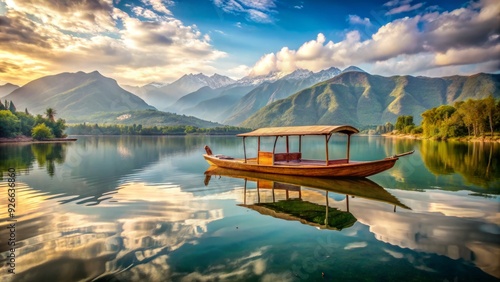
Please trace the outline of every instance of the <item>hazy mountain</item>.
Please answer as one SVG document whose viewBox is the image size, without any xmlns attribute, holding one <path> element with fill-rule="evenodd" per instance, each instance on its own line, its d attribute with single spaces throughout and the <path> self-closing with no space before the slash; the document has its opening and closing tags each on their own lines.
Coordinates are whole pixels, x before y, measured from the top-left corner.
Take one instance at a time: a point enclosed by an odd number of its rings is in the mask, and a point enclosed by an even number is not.
<svg viewBox="0 0 500 282">
<path fill-rule="evenodd" d="M 6 83 L 6 84 L 0 86 L 0 98 L 1 98 L 9 94 L 13 91 L 20 87 L 18 86 L 10 83 Z"/>
<path fill-rule="evenodd" d="M 228 109 L 223 115 L 227 117 L 222 122 L 226 124 L 236 125 L 242 122 L 263 107 L 275 101 L 286 98 L 300 90 L 307 88 L 317 83 L 333 77 L 340 73 L 339 69 L 332 67 L 332 68 L 315 73 L 307 70 L 299 69 L 289 74 L 274 82 L 264 82 L 241 98 L 235 106 Z"/>
<path fill-rule="evenodd" d="M 207 120 L 222 122 L 227 116 L 228 111 L 235 107 L 235 106 L 241 98 L 256 87 L 253 85 L 238 85 L 234 84 L 221 88 L 212 90 L 212 93 L 204 96 L 202 100 L 190 107 L 183 109 L 180 113 L 191 115 Z M 192 98 L 190 93 L 177 101 L 180 102 L 186 102 L 184 98 L 194 99 Z M 196 91 L 191 94 L 201 94 Z M 190 101 L 194 103 L 194 100 Z"/>
<path fill-rule="evenodd" d="M 63 73 L 44 77 L 34 80 L 15 90 L 4 98 L 8 100 L 12 100 L 18 109 L 22 109 L 27 108 L 31 114 L 43 114 L 48 107 L 56 109 L 57 117 L 68 118 L 88 115 L 99 112 L 114 112 L 130 110 L 153 109 L 153 107 L 146 104 L 143 100 L 118 86 L 117 82 L 113 79 L 102 76 L 99 72 L 95 71 L 90 73 L 79 72 L 75 73 Z"/>
<path fill-rule="evenodd" d="M 416 123 L 421 123 L 421 113 L 426 110 L 444 104 L 452 104 L 457 101 L 465 100 L 469 98 L 476 99 L 484 98 L 491 94 L 496 98 L 500 98 L 500 75 L 483 73 L 470 76 L 455 76 L 439 78 L 404 76 L 385 77 L 356 71 L 341 74 L 333 78 L 303 90 L 287 98 L 275 102 L 262 108 L 249 118 L 239 125 L 249 127 L 321 124 L 350 124 L 358 126 L 382 124 L 388 121 L 394 123 L 399 115 L 412 115 Z"/>
<path fill-rule="evenodd" d="M 159 109 L 165 109 L 173 104 L 178 99 L 187 94 L 206 86 L 213 88 L 220 88 L 234 83 L 235 81 L 228 77 L 215 74 L 211 76 L 208 76 L 201 74 L 188 74 L 169 84 L 152 83 L 141 87 L 134 87 L 128 86 L 128 88 L 133 93 L 145 100 L 148 104 L 152 105 Z"/>
</svg>

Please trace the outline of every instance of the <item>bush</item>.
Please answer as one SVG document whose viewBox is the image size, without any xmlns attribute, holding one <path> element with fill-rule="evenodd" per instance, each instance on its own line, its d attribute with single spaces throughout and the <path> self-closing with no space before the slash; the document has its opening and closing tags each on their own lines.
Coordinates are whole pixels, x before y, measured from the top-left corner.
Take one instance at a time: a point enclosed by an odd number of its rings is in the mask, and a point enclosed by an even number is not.
<svg viewBox="0 0 500 282">
<path fill-rule="evenodd" d="M 19 133 L 20 123 L 19 119 L 13 114 L 8 110 L 0 110 L 0 137 L 13 137 L 15 136 Z"/>
<path fill-rule="evenodd" d="M 54 138 L 54 136 L 51 129 L 44 123 L 40 124 L 39 124 L 33 128 L 32 132 L 32 136 L 35 140 L 39 140 L 51 138 Z"/>
<path fill-rule="evenodd" d="M 422 126 L 416 126 L 418 127 L 414 127 L 411 131 L 412 134 L 421 134 L 423 133 L 423 129 Z"/>
</svg>

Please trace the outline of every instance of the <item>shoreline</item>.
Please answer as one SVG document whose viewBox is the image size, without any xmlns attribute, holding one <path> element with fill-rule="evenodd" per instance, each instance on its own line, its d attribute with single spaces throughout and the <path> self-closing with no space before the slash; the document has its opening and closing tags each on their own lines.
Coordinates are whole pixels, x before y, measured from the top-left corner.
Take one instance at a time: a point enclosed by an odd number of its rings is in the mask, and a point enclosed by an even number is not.
<svg viewBox="0 0 500 282">
<path fill-rule="evenodd" d="M 499 142 L 500 144 L 500 138 L 499 136 L 489 137 L 472 137 L 468 136 L 462 137 L 457 137 L 449 138 L 445 140 L 438 140 L 431 137 L 422 137 L 421 135 L 403 134 L 395 134 L 388 133 L 384 134 L 379 135 L 381 136 L 391 138 L 405 139 L 420 140 L 427 140 L 446 141 L 467 142 Z"/>
<path fill-rule="evenodd" d="M 32 143 L 58 143 L 73 142 L 77 140 L 76 138 L 56 138 L 40 140 L 34 140 L 34 139 L 30 137 L 22 136 L 23 137 L 5 138 L 0 138 L 0 144 L 7 144 Z"/>
</svg>

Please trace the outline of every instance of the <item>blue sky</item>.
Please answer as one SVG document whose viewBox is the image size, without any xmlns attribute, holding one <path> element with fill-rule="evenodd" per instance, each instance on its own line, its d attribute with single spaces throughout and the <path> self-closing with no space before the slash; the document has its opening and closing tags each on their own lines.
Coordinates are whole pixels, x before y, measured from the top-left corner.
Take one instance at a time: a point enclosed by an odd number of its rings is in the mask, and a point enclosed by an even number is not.
<svg viewBox="0 0 500 282">
<path fill-rule="evenodd" d="M 223 74 L 236 79 L 248 75 L 262 75 L 272 71 L 288 73 L 300 68 L 317 71 L 334 66 L 342 69 L 354 64 L 371 73 L 383 75 L 423 75 L 428 76 L 467 75 L 479 72 L 498 72 L 500 68 L 500 0 L 456 1 L 441 1 L 397 0 L 374 1 L 240 0 L 50 0 L 0 0 L 0 82 L 11 82 L 21 85 L 39 77 L 65 72 L 88 71 L 98 70 L 104 75 L 114 78 L 121 84 L 143 85 L 153 81 L 170 82 L 187 73 Z"/>
</svg>

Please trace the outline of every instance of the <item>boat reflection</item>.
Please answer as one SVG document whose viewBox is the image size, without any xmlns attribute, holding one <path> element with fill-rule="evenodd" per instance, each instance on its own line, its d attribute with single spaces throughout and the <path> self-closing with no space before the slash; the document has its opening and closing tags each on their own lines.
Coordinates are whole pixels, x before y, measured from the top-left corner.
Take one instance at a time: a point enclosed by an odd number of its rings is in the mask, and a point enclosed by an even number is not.
<svg viewBox="0 0 500 282">
<path fill-rule="evenodd" d="M 226 176 L 245 180 L 243 192 L 243 204 L 239 205 L 256 211 L 264 215 L 269 215 L 280 219 L 296 221 L 322 229 L 341 230 L 352 226 L 357 220 L 349 210 L 349 198 L 358 197 L 387 203 L 393 205 L 395 213 L 397 207 L 410 209 L 382 187 L 368 179 L 326 178 L 280 175 L 233 170 L 212 166 L 205 173 L 205 185 L 209 184 L 212 176 Z M 329 202 L 331 192 L 338 194 L 345 195 L 346 204 L 345 211 L 332 207 Z M 256 189 L 249 191 L 247 185 L 249 181 L 256 183 Z M 249 194 L 256 193 L 256 200 L 248 202 Z M 324 194 L 324 198 L 320 196 Z"/>
</svg>

